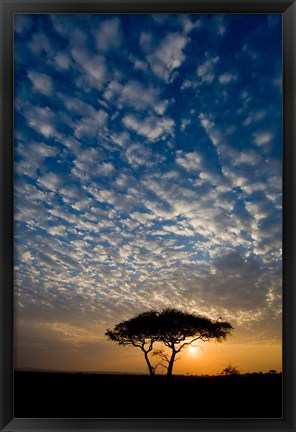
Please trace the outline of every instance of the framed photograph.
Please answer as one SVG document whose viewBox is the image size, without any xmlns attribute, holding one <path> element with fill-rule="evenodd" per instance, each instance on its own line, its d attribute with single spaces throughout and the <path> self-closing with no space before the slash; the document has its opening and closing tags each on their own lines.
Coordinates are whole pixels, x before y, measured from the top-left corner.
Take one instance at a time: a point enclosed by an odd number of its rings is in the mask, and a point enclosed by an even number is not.
<svg viewBox="0 0 296 432">
<path fill-rule="evenodd" d="M 193 430 L 296 431 L 295 424 L 295 90 L 295 1 L 154 1 L 1 1 L 1 308 L 1 431 L 62 430 L 152 430 Z"/>
</svg>

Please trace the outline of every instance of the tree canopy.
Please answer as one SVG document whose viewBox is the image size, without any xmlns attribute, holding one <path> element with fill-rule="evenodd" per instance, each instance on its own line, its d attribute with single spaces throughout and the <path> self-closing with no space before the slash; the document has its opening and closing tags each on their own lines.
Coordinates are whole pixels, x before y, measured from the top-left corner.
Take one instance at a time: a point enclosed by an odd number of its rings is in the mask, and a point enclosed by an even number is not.
<svg viewBox="0 0 296 432">
<path fill-rule="evenodd" d="M 149 311 L 140 314 L 128 320 L 119 323 L 112 329 L 107 329 L 105 334 L 109 340 L 116 342 L 120 345 L 126 346 L 128 345 L 140 348 L 143 352 L 148 368 L 150 374 L 153 375 L 155 371 L 147 354 L 152 351 L 154 342 L 157 340 L 155 331 L 156 327 L 156 320 L 157 316 L 155 311 Z"/>
<path fill-rule="evenodd" d="M 128 345 L 140 348 L 143 352 L 149 371 L 152 376 L 155 372 L 155 368 L 151 363 L 148 354 L 153 350 L 153 346 L 155 342 L 161 343 L 170 350 L 170 356 L 162 350 L 155 351 L 154 354 L 159 356 L 161 360 L 160 364 L 167 368 L 167 375 L 172 375 L 173 366 L 176 359 L 176 355 L 182 350 L 197 340 L 206 341 L 215 340 L 220 342 L 226 339 L 233 329 L 230 323 L 219 319 L 216 321 L 204 316 L 179 310 L 174 308 L 166 308 L 160 311 L 154 310 L 142 313 L 130 319 L 117 324 L 113 329 L 107 329 L 105 336 L 110 340 L 116 342 L 120 345 Z"/>
</svg>

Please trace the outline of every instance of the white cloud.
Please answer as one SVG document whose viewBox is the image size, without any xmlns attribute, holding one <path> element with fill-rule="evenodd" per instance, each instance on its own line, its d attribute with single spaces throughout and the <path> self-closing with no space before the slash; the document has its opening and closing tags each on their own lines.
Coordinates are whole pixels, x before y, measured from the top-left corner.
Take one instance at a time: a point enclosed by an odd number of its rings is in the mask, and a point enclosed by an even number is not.
<svg viewBox="0 0 296 432">
<path fill-rule="evenodd" d="M 74 166 L 71 172 L 82 182 L 88 181 L 92 178 L 111 177 L 115 172 L 115 168 L 111 162 L 103 162 L 99 159 L 90 161 L 81 161 L 77 158 L 74 162 Z"/>
<path fill-rule="evenodd" d="M 104 97 L 109 101 L 110 101 L 120 94 L 122 89 L 122 86 L 120 82 L 116 80 L 112 80 L 108 85 L 104 93 Z"/>
<path fill-rule="evenodd" d="M 168 104 L 167 100 L 159 100 L 160 92 L 158 89 L 151 87 L 145 87 L 139 82 L 134 81 L 130 81 L 122 87 L 122 92 L 121 96 L 124 101 L 128 101 L 130 104 L 136 108 L 147 109 L 147 107 L 153 108 L 158 115 L 163 115 L 165 111 Z"/>
<path fill-rule="evenodd" d="M 210 116 L 203 113 L 202 112 L 199 116 L 200 121 L 207 133 L 214 146 L 216 147 L 218 152 L 219 152 L 219 148 L 223 141 L 221 134 L 217 128 L 215 128 L 215 125 L 213 121 Z"/>
<path fill-rule="evenodd" d="M 39 183 L 47 189 L 51 190 L 55 192 L 58 192 L 61 187 L 63 183 L 63 180 L 61 176 L 57 174 L 52 172 L 49 172 L 47 173 L 37 180 L 38 182 Z"/>
<path fill-rule="evenodd" d="M 129 58 L 131 62 L 132 62 L 135 69 L 143 71 L 147 71 L 148 65 L 148 63 L 139 59 L 132 55 L 130 55 Z"/>
<path fill-rule="evenodd" d="M 183 30 L 185 34 L 188 34 L 194 29 L 200 28 L 202 24 L 201 25 L 201 21 L 197 19 L 194 21 L 190 18 L 192 18 L 185 14 L 181 14 L 183 15 L 180 15 L 180 20 L 183 26 Z"/>
<path fill-rule="evenodd" d="M 52 52 L 52 48 L 50 42 L 46 36 L 42 33 L 34 33 L 30 42 L 28 45 L 33 54 L 38 55 L 44 52 L 47 54 L 51 54 Z"/>
<path fill-rule="evenodd" d="M 54 112 L 48 107 L 43 107 L 33 106 L 27 110 L 24 114 L 28 122 L 29 126 L 36 130 L 39 133 L 43 135 L 47 138 L 56 136 L 57 134 L 55 124 L 56 120 L 56 116 Z"/>
<path fill-rule="evenodd" d="M 62 225 L 58 225 L 60 226 L 54 226 L 47 229 L 47 232 L 53 236 L 61 236 L 61 237 L 65 235 L 66 227 Z"/>
<path fill-rule="evenodd" d="M 236 160 L 236 164 L 245 164 L 251 166 L 258 166 L 262 160 L 261 156 L 256 152 L 251 150 L 246 150 L 240 152 Z"/>
<path fill-rule="evenodd" d="M 261 200 L 256 202 L 246 202 L 245 205 L 246 208 L 254 218 L 257 221 L 259 221 L 266 218 L 270 215 L 271 210 L 270 205 L 262 196 Z"/>
<path fill-rule="evenodd" d="M 128 160 L 129 164 L 135 167 L 146 165 L 147 166 L 151 166 L 151 162 L 149 161 L 152 156 L 152 153 L 151 149 L 144 146 L 140 144 L 132 144 L 127 147 L 125 155 L 126 155 L 126 159 Z"/>
<path fill-rule="evenodd" d="M 164 233 L 165 232 L 171 233 L 173 234 L 187 237 L 191 237 L 195 235 L 195 231 L 193 229 L 186 227 L 185 227 L 181 224 L 175 224 L 173 225 L 167 226 L 163 226 Z M 188 255 L 185 251 L 185 253 L 183 253 L 183 257 L 187 259 Z M 177 257 L 178 257 L 177 253 L 176 256 Z M 180 258 L 180 253 L 179 256 Z"/>
<path fill-rule="evenodd" d="M 115 169 L 112 163 L 108 162 L 106 162 L 99 165 L 98 170 L 99 175 L 105 176 L 109 176 L 115 173 Z"/>
<path fill-rule="evenodd" d="M 73 161 L 74 167 L 72 168 L 72 172 L 78 180 L 84 182 L 89 180 L 93 176 L 97 178 L 98 176 L 108 177 L 114 173 L 114 167 L 112 163 L 106 161 L 106 156 L 104 152 L 101 148 L 92 147 L 84 149 L 80 149 L 75 155 L 76 157 Z M 84 198 L 81 195 L 80 198 Z M 79 197 L 76 198 L 79 199 Z"/>
<path fill-rule="evenodd" d="M 234 169 L 230 166 L 224 164 L 222 168 L 222 172 L 225 177 L 229 180 L 232 186 L 232 187 L 244 189 L 249 183 L 250 179 L 249 178 L 249 174 L 247 175 L 246 173 L 242 173 L 239 168 L 235 169 Z"/>
<path fill-rule="evenodd" d="M 205 171 L 201 171 L 198 178 L 208 182 L 213 186 L 218 186 L 220 192 L 223 192 L 231 190 L 231 189 L 223 184 L 224 180 L 222 177 L 215 172 L 211 172 L 209 170 Z"/>
<path fill-rule="evenodd" d="M 217 56 L 212 58 L 208 59 L 203 63 L 198 66 L 196 71 L 198 76 L 201 80 L 201 82 L 206 82 L 211 83 L 214 79 L 215 78 L 214 65 L 219 61 L 219 57 Z"/>
<path fill-rule="evenodd" d="M 145 137 L 152 141 L 159 139 L 164 139 L 165 137 L 173 135 L 173 131 L 174 123 L 171 119 L 164 117 L 161 118 L 151 115 L 142 120 L 138 119 L 138 118 L 131 114 L 123 117 L 122 121 L 125 126 L 130 129 L 136 132 L 140 135 Z"/>
<path fill-rule="evenodd" d="M 225 16 L 221 15 L 217 14 L 219 15 L 214 15 L 213 19 L 216 25 L 217 33 L 222 36 L 226 31 L 226 27 L 224 17 Z"/>
<path fill-rule="evenodd" d="M 176 152 L 176 163 L 187 171 L 189 171 L 197 173 L 201 168 L 202 157 L 201 156 L 198 152 L 190 152 L 186 153 L 180 150 Z"/>
<path fill-rule="evenodd" d="M 50 76 L 46 74 L 39 73 L 33 70 L 29 70 L 28 75 L 29 79 L 30 79 L 34 89 L 46 96 L 51 96 L 53 92 L 53 85 L 52 80 Z"/>
<path fill-rule="evenodd" d="M 180 88 L 182 90 L 194 88 L 198 87 L 199 84 L 198 81 L 196 81 L 187 79 L 185 80 L 184 80 Z"/>
<path fill-rule="evenodd" d="M 85 199 L 86 198 L 86 194 L 84 190 L 80 187 L 74 186 L 71 184 L 63 186 L 59 190 L 59 192 L 64 202 L 69 203 L 73 201 L 74 200 L 81 201 Z"/>
<path fill-rule="evenodd" d="M 140 40 L 141 45 L 147 55 L 146 57 L 149 64 L 155 75 L 167 82 L 170 80 L 173 71 L 181 66 L 185 59 L 185 55 L 183 51 L 188 43 L 189 38 L 178 33 L 170 33 L 161 41 L 156 49 L 152 50 L 151 47 L 151 37 L 146 33 L 142 33 Z"/>
<path fill-rule="evenodd" d="M 106 126 L 108 118 L 108 114 L 102 110 L 93 111 L 91 117 L 88 116 L 81 119 L 76 122 L 74 128 L 74 136 L 79 139 L 86 138 L 92 138 L 96 137 L 101 129 Z"/>
<path fill-rule="evenodd" d="M 112 49 L 116 49 L 120 48 L 122 36 L 120 22 L 118 18 L 113 18 L 102 22 L 99 26 L 98 30 L 95 34 L 96 47 L 99 51 L 106 52 Z"/>
<path fill-rule="evenodd" d="M 60 52 L 56 54 L 53 60 L 56 67 L 61 70 L 68 70 L 71 64 L 71 60 L 69 56 L 66 52 Z"/>
<path fill-rule="evenodd" d="M 124 132 L 120 133 L 113 133 L 112 136 L 112 141 L 121 147 L 125 147 L 130 141 L 131 140 L 130 136 L 127 132 Z"/>
<path fill-rule="evenodd" d="M 111 81 L 108 86 L 104 94 L 107 100 L 115 102 L 120 109 L 125 108 L 125 105 L 131 106 L 138 110 L 144 110 L 151 109 L 155 111 L 158 115 L 163 115 L 168 105 L 168 100 L 160 100 L 160 90 L 154 87 L 148 87 L 144 86 L 141 82 L 135 81 L 129 81 L 123 85 L 116 81 Z"/>
<path fill-rule="evenodd" d="M 68 96 L 64 96 L 63 94 L 59 94 L 59 97 L 64 100 L 63 101 L 65 105 L 65 106 L 71 113 L 72 114 L 74 113 L 80 116 L 81 118 L 86 117 L 92 117 L 96 115 L 98 111 L 94 106 L 85 102 L 79 98 L 70 97 Z"/>
<path fill-rule="evenodd" d="M 66 38 L 69 38 L 71 35 L 71 28 L 73 32 L 73 26 L 71 26 L 71 23 L 67 17 L 67 15 L 59 14 L 50 14 L 49 16 L 52 23 L 54 29 L 57 33 Z"/>
<path fill-rule="evenodd" d="M 185 118 L 181 120 L 181 123 L 180 128 L 183 132 L 191 123 L 191 119 Z"/>
<path fill-rule="evenodd" d="M 89 79 L 88 84 L 89 86 L 90 84 L 94 87 L 100 87 L 104 83 L 107 78 L 107 69 L 105 59 L 106 58 L 100 55 L 93 55 L 88 52 L 83 46 L 77 46 L 73 45 L 71 51 L 72 57 L 76 62 Z"/>
<path fill-rule="evenodd" d="M 22 261 L 27 262 L 25 263 L 30 263 L 32 260 L 32 256 L 30 252 L 28 251 L 27 251 L 23 253 L 21 257 Z"/>
<path fill-rule="evenodd" d="M 249 113 L 247 118 L 244 120 L 243 125 L 246 126 L 247 126 L 253 123 L 253 122 L 257 122 L 263 119 L 266 115 L 266 111 L 264 110 L 259 110 L 261 111 L 251 112 Z"/>
<path fill-rule="evenodd" d="M 148 226 L 149 222 L 150 222 L 155 218 L 154 214 L 148 213 L 134 212 L 129 215 L 138 222 L 146 226 Z"/>
<path fill-rule="evenodd" d="M 19 143 L 18 146 L 18 151 L 20 155 L 25 159 L 16 163 L 16 168 L 17 172 L 22 175 L 25 174 L 31 177 L 35 176 L 38 169 L 43 171 L 44 167 L 44 162 L 46 158 L 56 156 L 59 152 L 58 148 L 42 143 L 33 142 L 29 145 L 25 146 Z"/>
<path fill-rule="evenodd" d="M 142 49 L 143 50 L 146 52 L 151 50 L 152 48 L 152 35 L 148 33 L 145 31 L 144 31 L 140 34 L 140 38 L 139 42 Z"/>
<path fill-rule="evenodd" d="M 258 147 L 262 147 L 270 143 L 273 138 L 273 134 L 269 132 L 267 132 L 261 131 L 263 132 L 257 132 L 253 134 L 255 143 Z"/>
<path fill-rule="evenodd" d="M 230 73 L 226 73 L 219 76 L 219 82 L 222 84 L 227 84 L 229 83 L 237 80 L 237 75 Z"/>
<path fill-rule="evenodd" d="M 45 158 L 52 157 L 56 156 L 59 152 L 58 148 L 41 142 L 34 142 L 30 144 L 28 149 L 24 150 L 23 155 L 27 154 L 27 158 L 33 161 L 38 163 L 40 161 Z"/>
</svg>

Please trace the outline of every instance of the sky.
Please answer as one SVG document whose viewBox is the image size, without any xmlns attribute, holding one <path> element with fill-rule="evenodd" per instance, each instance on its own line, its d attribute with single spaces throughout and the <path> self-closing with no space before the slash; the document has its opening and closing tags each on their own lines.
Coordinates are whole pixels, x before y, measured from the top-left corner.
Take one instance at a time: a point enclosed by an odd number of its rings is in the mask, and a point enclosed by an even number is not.
<svg viewBox="0 0 296 432">
<path fill-rule="evenodd" d="M 15 15 L 14 189 L 15 193 L 15 367 L 65 370 L 147 372 L 140 349 L 117 346 L 104 337 L 106 329 L 149 309 L 171 307 L 229 321 L 234 327 L 233 336 L 222 344 L 201 343 L 195 351 L 186 351 L 175 367 L 175 373 L 218 373 L 231 361 L 244 372 L 281 370 L 282 219 L 282 15 L 185 15 L 109 15 L 20 15 Z"/>
</svg>

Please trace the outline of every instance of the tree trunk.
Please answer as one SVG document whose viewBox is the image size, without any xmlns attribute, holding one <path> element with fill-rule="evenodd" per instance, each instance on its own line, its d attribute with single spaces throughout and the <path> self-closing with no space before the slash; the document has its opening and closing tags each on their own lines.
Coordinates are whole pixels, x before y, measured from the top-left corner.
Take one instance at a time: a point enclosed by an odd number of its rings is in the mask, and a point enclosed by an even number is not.
<svg viewBox="0 0 296 432">
<path fill-rule="evenodd" d="M 172 376 L 172 374 L 175 358 L 176 354 L 177 354 L 175 350 L 173 350 L 171 357 L 169 361 L 167 372 L 167 376 Z"/>
<path fill-rule="evenodd" d="M 153 376 L 154 374 L 154 369 L 151 364 L 148 357 L 148 354 L 145 350 L 144 353 L 145 358 L 148 368 L 150 375 Z"/>
</svg>

